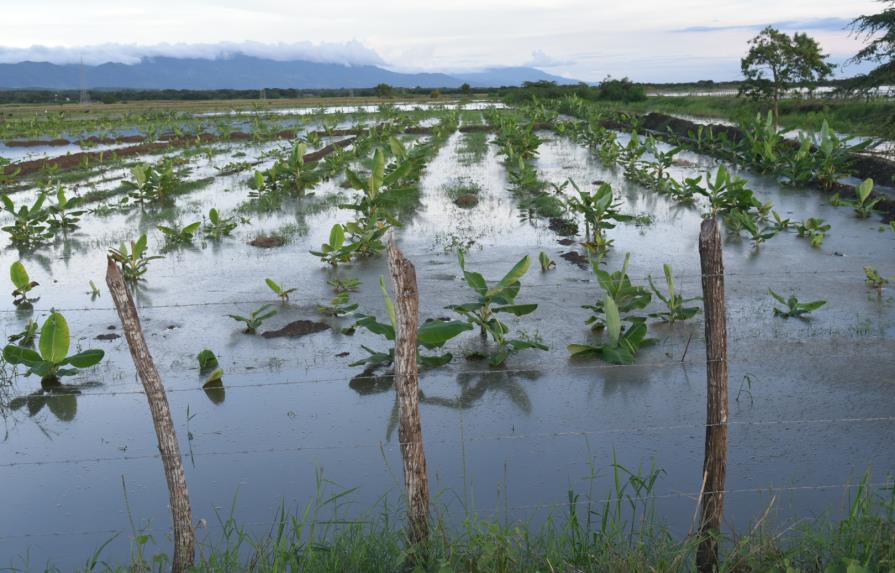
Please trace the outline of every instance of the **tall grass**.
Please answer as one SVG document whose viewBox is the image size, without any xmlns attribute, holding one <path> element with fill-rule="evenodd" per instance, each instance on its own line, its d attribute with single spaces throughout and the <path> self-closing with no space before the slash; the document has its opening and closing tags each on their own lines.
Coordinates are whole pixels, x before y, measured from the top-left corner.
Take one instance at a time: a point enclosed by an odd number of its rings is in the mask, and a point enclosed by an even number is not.
<svg viewBox="0 0 895 573">
<path fill-rule="evenodd" d="M 195 571 L 212 572 L 409 572 L 489 572 L 502 573 L 640 571 L 692 572 L 697 541 L 692 534 L 677 540 L 656 516 L 653 491 L 663 471 L 653 468 L 632 471 L 614 462 L 611 467 L 613 490 L 607 500 L 592 501 L 592 491 L 583 496 L 569 491 L 567 510 L 538 524 L 479 518 L 470 512 L 459 526 L 448 524 L 445 514 L 435 517 L 428 546 L 409 548 L 399 519 L 402 509 L 383 498 L 372 511 L 360 518 L 350 518 L 347 508 L 352 490 L 335 490 L 319 476 L 315 499 L 299 512 L 281 506 L 266 533 L 251 532 L 230 515 L 219 517 L 219 537 L 200 541 Z M 846 516 L 837 523 L 829 519 L 806 520 L 797 528 L 779 531 L 766 524 L 767 510 L 748 534 L 724 539 L 720 571 L 844 572 L 892 571 L 895 566 L 895 495 L 872 492 L 867 475 L 857 489 Z M 85 563 L 81 571 L 145 572 L 166 570 L 168 559 L 164 552 L 150 557 L 145 546 L 150 538 L 135 531 L 131 544 L 138 544 L 129 563 L 108 563 L 101 559 L 102 546 Z"/>
</svg>

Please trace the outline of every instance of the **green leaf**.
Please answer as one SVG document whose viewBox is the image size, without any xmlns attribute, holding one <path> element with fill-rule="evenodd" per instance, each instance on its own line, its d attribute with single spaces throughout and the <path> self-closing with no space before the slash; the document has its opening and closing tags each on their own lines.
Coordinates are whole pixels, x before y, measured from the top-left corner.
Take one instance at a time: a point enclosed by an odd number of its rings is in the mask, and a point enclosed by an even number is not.
<svg viewBox="0 0 895 573">
<path fill-rule="evenodd" d="M 335 224 L 332 228 L 330 233 L 329 242 L 329 246 L 334 250 L 338 250 L 343 246 L 345 238 L 344 230 L 341 224 Z"/>
<path fill-rule="evenodd" d="M 786 299 L 769 288 L 768 291 L 771 296 L 775 299 L 782 304 L 787 305 L 788 305 Z"/>
<path fill-rule="evenodd" d="M 507 287 L 519 282 L 522 277 L 526 274 L 530 266 L 530 257 L 526 255 L 499 281 L 499 286 L 503 287 Z"/>
<path fill-rule="evenodd" d="M 270 278 L 266 278 L 265 281 L 266 283 L 273 292 L 278 295 L 282 293 L 282 287 L 277 283 Z"/>
<path fill-rule="evenodd" d="M 468 271 L 464 271 L 464 278 L 471 288 L 481 295 L 484 295 L 487 291 L 487 284 L 484 278 L 480 273 Z"/>
<path fill-rule="evenodd" d="M 396 330 L 397 328 L 397 320 L 394 302 L 390 296 L 385 285 L 384 276 L 380 275 L 380 285 L 388 315 L 392 326 Z"/>
<path fill-rule="evenodd" d="M 68 357 L 59 364 L 69 364 L 76 368 L 87 368 L 99 363 L 104 356 L 104 351 L 99 349 L 90 349 Z"/>
<path fill-rule="evenodd" d="M 566 347 L 573 357 L 599 357 L 602 352 L 602 347 L 584 344 L 571 344 Z"/>
<path fill-rule="evenodd" d="M 539 305 L 535 304 L 520 304 L 518 305 L 511 305 L 495 307 L 491 310 L 495 312 L 503 312 L 515 315 L 516 316 L 521 316 L 529 314 L 535 311 Z"/>
<path fill-rule="evenodd" d="M 218 364 L 217 358 L 213 351 L 209 349 L 203 349 L 197 356 L 198 363 L 201 370 L 206 370 L 215 366 Z"/>
<path fill-rule="evenodd" d="M 23 364 L 29 367 L 33 367 L 42 361 L 41 356 L 34 350 L 10 344 L 5 347 L 3 351 L 3 357 L 5 361 L 11 364 Z"/>
<path fill-rule="evenodd" d="M 448 341 L 463 332 L 472 330 L 473 326 L 467 322 L 459 321 L 446 321 L 436 320 L 427 322 L 419 327 L 417 339 L 418 343 L 428 349 L 438 348 L 442 346 Z"/>
<path fill-rule="evenodd" d="M 621 329 L 621 322 L 618 308 L 613 298 L 606 294 L 603 301 L 603 307 L 606 318 L 606 329 L 612 343 L 612 346 L 616 346 L 619 341 Z"/>
<path fill-rule="evenodd" d="M 450 353 L 445 353 L 447 354 L 432 356 L 418 355 L 417 359 L 419 364 L 428 367 L 439 367 L 448 364 L 453 359 L 453 355 Z"/>
<path fill-rule="evenodd" d="M 54 311 L 45 322 L 41 330 L 39 345 L 40 353 L 43 359 L 54 364 L 59 364 L 64 360 L 69 350 L 70 338 L 69 328 L 65 319 L 61 314 Z"/>
<path fill-rule="evenodd" d="M 16 261 L 11 265 L 10 272 L 11 281 L 18 290 L 26 289 L 30 284 L 30 278 L 22 262 L 20 261 Z"/>
</svg>

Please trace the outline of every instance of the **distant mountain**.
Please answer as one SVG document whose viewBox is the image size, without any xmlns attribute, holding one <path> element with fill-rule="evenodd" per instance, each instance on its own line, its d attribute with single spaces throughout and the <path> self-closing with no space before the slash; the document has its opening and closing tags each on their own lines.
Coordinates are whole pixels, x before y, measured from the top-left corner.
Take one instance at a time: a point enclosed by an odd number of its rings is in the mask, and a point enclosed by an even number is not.
<svg viewBox="0 0 895 573">
<path fill-rule="evenodd" d="M 499 67 L 490 68 L 480 72 L 468 73 L 454 73 L 450 75 L 474 86 L 482 87 L 517 86 L 524 82 L 551 81 L 561 85 L 576 84 L 580 81 L 546 73 L 536 68 L 526 67 Z"/>
<path fill-rule="evenodd" d="M 551 80 L 563 83 L 575 83 L 571 80 L 547 74 L 532 67 L 495 68 L 475 73 L 461 74 L 393 72 L 374 65 L 349 65 L 303 61 L 278 61 L 242 55 L 236 55 L 228 58 L 211 59 L 158 57 L 145 58 L 138 64 L 109 63 L 85 67 L 86 82 L 90 89 L 237 89 L 286 88 L 321 89 L 334 88 L 368 88 L 383 83 L 397 87 L 454 88 L 466 83 L 478 87 L 518 85 L 525 81 Z M 76 64 L 56 64 L 29 61 L 11 64 L 0 64 L 0 88 L 12 89 L 21 88 L 76 89 L 80 88 L 80 66 Z"/>
</svg>

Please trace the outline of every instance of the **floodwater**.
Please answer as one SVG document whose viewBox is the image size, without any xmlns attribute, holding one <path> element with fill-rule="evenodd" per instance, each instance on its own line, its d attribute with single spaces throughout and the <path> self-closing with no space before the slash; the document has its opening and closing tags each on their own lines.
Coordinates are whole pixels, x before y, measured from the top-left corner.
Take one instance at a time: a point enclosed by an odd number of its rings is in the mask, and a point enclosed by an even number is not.
<svg viewBox="0 0 895 573">
<path fill-rule="evenodd" d="M 586 309 L 602 295 L 592 273 L 560 258 L 571 249 L 541 221 L 522 220 L 493 146 L 484 161 L 467 166 L 456 161 L 463 135 L 455 133 L 426 168 L 420 205 L 403 210 L 396 240 L 417 269 L 423 318 L 450 316 L 444 306 L 473 300 L 456 263 L 456 245 L 467 246 L 467 267 L 497 280 L 524 254 L 534 259 L 517 301 L 540 305 L 535 314 L 508 321 L 514 332 L 541 338 L 550 351 L 522 351 L 498 370 L 463 356 L 481 347 L 477 333 L 464 333 L 447 346 L 455 357 L 450 365 L 421 373 L 422 420 L 434 505 L 458 523 L 468 510 L 484 517 L 538 521 L 566 513 L 569 489 L 598 501 L 611 493 L 611 459 L 630 469 L 655 467 L 664 470 L 652 494 L 660 517 L 680 536 L 689 528 L 702 478 L 705 407 L 705 348 L 701 318 L 671 326 L 649 322 L 656 344 L 639 352 L 636 365 L 621 367 L 569 359 L 566 344 L 589 340 Z M 362 330 L 349 337 L 338 332 L 352 321 L 321 316 L 316 307 L 333 297 L 327 278 L 356 276 L 364 285 L 352 298 L 364 312 L 386 317 L 377 281 L 386 271 L 384 256 L 331 270 L 308 253 L 327 239 L 331 225 L 351 216 L 333 206 L 352 194 L 331 181 L 272 215 L 255 215 L 220 243 L 202 242 L 153 262 L 136 296 L 147 339 L 165 384 L 185 460 L 194 518 L 210 524 L 199 536 L 218 537 L 218 517 L 231 514 L 256 535 L 268 531 L 278 507 L 303 508 L 315 495 L 318 472 L 341 488 L 355 488 L 343 510 L 356 516 L 374 508 L 384 495 L 398 501 L 402 485 L 394 392 L 389 379 L 351 381 L 362 369 L 347 366 L 364 355 L 361 345 L 386 350 L 386 342 Z M 879 294 L 865 287 L 862 266 L 872 264 L 885 276 L 895 275 L 895 232 L 826 204 L 816 192 L 781 188 L 774 181 L 742 172 L 762 199 L 789 218 L 823 217 L 833 228 L 820 249 L 789 232 L 755 249 L 747 240 L 728 239 L 724 249 L 730 354 L 730 440 L 725 523 L 741 532 L 775 499 L 768 521 L 781 529 L 802 518 L 843 514 L 852 487 L 869 469 L 877 486 L 895 471 L 894 313 L 892 288 Z M 51 307 L 64 312 L 78 348 L 103 348 L 107 359 L 68 382 L 79 385 L 80 395 L 32 396 L 20 409 L 4 409 L 0 501 L 8 518 L 0 526 L 0 563 L 40 566 L 49 561 L 71 570 L 116 532 L 123 532 L 102 553 L 107 560 L 128 558 L 131 521 L 154 536 L 156 551 L 168 548 L 167 493 L 147 405 L 124 339 L 98 340 L 96 336 L 120 333 L 120 325 L 103 282 L 106 249 L 148 230 L 153 254 L 163 245 L 154 225 L 198 220 L 213 206 L 229 214 L 246 198 L 245 174 L 215 178 L 212 184 L 177 199 L 177 210 L 85 217 L 81 231 L 61 244 L 21 258 L 40 287 L 33 317 L 42 322 Z M 547 136 L 537 163 L 541 178 L 557 184 L 570 176 L 583 186 L 598 179 L 612 182 L 628 213 L 655 215 L 651 225 L 622 224 L 608 233 L 615 243 L 605 267 L 614 271 L 631 252 L 630 277 L 641 285 L 649 274 L 662 286 L 662 263 L 670 263 L 684 296 L 700 295 L 698 237 L 701 210 L 675 204 L 624 180 L 569 140 Z M 323 320 L 333 328 L 297 339 L 248 336 L 226 313 L 246 313 L 268 302 L 279 312 L 259 330 L 272 330 L 298 319 Z M 828 303 L 808 320 L 774 318 L 768 289 Z M 205 347 L 215 351 L 225 371 L 223 392 L 205 394 L 194 356 Z M 445 190 L 461 181 L 481 187 L 479 206 L 466 210 L 453 205 Z M 27 321 L 7 299 L 0 311 L 0 329 L 5 336 L 20 331 Z M 246 244 L 261 233 L 282 232 L 289 240 L 283 248 L 259 249 Z M 297 290 L 288 305 L 279 304 L 263 282 L 266 276 Z M 195 160 L 193 178 L 212 175 L 233 156 Z M 11 398 L 40 392 L 39 380 L 19 377 L 5 392 Z M 678 177 L 714 168 L 712 160 L 685 152 L 693 167 L 675 167 Z M 557 269 L 541 273 L 536 258 L 542 250 L 557 262 Z M 2 269 L 18 258 L 15 249 L 2 250 Z M 92 300 L 87 281 L 98 284 L 103 294 Z"/>
</svg>

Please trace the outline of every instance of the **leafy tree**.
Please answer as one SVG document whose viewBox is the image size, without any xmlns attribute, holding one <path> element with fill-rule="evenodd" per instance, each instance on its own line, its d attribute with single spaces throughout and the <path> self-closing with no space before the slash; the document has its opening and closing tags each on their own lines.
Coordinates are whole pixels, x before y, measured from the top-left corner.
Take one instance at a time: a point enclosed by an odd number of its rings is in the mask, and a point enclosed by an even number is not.
<svg viewBox="0 0 895 573">
<path fill-rule="evenodd" d="M 379 83 L 374 89 L 376 96 L 384 98 L 391 97 L 393 93 L 393 87 L 385 83 Z"/>
<path fill-rule="evenodd" d="M 469 95 L 472 93 L 472 89 L 469 83 L 463 83 L 460 87 L 460 89 L 461 93 L 465 95 Z"/>
<path fill-rule="evenodd" d="M 741 61 L 741 70 L 746 80 L 740 89 L 740 95 L 746 95 L 759 99 L 772 99 L 775 122 L 779 121 L 779 100 L 786 90 L 796 84 L 813 84 L 826 78 L 833 72 L 833 66 L 826 61 L 828 56 L 822 53 L 818 42 L 806 34 L 796 33 L 792 36 L 768 26 L 749 42 L 749 51 Z"/>
<path fill-rule="evenodd" d="M 855 36 L 867 38 L 870 42 L 849 61 L 854 63 L 867 62 L 875 62 L 881 64 L 862 78 L 864 84 L 878 86 L 895 80 L 895 0 L 879 0 L 882 4 L 889 4 L 881 13 L 869 15 L 862 15 L 851 22 L 852 31 Z"/>
</svg>

